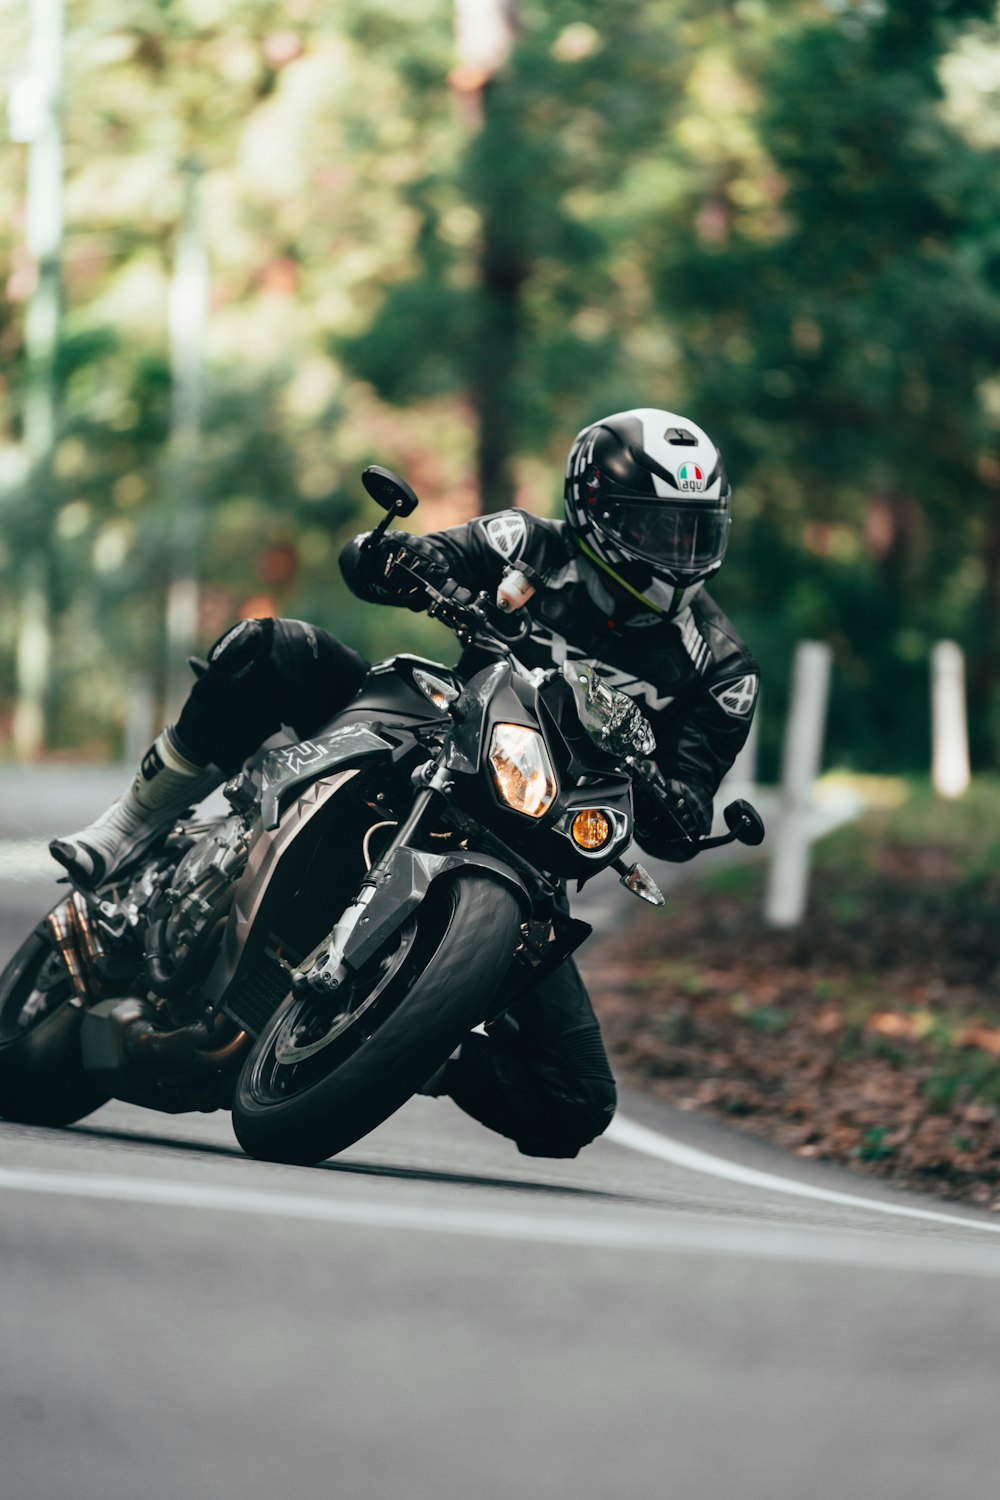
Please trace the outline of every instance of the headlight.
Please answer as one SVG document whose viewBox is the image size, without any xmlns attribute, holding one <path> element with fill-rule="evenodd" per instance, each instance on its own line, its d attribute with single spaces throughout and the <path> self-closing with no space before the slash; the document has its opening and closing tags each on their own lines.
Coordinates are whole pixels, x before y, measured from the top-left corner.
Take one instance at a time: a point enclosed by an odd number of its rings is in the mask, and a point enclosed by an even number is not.
<svg viewBox="0 0 1000 1500">
<path fill-rule="evenodd" d="M 489 760 L 495 785 L 503 801 L 511 808 L 533 818 L 539 818 L 552 806 L 556 795 L 556 779 L 541 733 L 529 727 L 504 723 L 495 727 L 490 747 Z"/>
<path fill-rule="evenodd" d="M 605 846 L 611 837 L 612 830 L 610 822 L 605 813 L 598 809 L 587 809 L 576 813 L 571 825 L 571 835 L 573 842 L 586 852 L 596 851 Z"/>
</svg>

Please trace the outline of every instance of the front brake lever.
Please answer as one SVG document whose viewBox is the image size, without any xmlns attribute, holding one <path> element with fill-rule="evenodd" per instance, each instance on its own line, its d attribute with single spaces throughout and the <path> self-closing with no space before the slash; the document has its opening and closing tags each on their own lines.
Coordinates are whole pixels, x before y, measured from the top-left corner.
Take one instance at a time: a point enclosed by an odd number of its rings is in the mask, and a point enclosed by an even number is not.
<svg viewBox="0 0 1000 1500">
<path fill-rule="evenodd" d="M 451 580 L 453 591 L 449 594 L 402 559 L 411 555 L 406 548 L 401 548 L 391 564 L 392 569 L 400 571 L 421 587 L 429 600 L 426 611 L 430 617 L 438 619 L 450 629 L 466 647 L 477 643 L 485 649 L 491 648 L 509 654 L 513 644 L 523 639 L 530 632 L 530 619 L 518 623 L 523 626 L 516 637 L 506 636 L 490 616 L 488 607 L 490 603 L 489 596 L 483 591 L 474 599 L 469 591 Z"/>
</svg>

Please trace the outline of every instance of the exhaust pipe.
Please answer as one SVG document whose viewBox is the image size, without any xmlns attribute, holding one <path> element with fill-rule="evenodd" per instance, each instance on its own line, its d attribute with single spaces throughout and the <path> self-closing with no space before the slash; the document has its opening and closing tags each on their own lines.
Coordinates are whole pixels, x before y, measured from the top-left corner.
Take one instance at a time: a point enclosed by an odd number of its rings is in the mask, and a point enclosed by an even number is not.
<svg viewBox="0 0 1000 1500">
<path fill-rule="evenodd" d="M 69 898 L 47 915 L 46 923 L 54 945 L 65 963 L 75 994 L 72 1003 L 80 1007 L 85 1007 L 91 998 L 83 963 L 76 945 L 76 928 L 72 913 L 73 898 Z"/>
</svg>

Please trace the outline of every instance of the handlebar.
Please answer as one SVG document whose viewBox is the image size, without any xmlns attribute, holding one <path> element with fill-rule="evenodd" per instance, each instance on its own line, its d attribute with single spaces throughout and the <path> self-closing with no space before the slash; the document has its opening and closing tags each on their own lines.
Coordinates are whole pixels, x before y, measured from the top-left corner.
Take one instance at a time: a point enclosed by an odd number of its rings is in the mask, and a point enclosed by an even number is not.
<svg viewBox="0 0 1000 1500">
<path fill-rule="evenodd" d="M 651 760 L 630 760 L 627 767 L 634 782 L 642 785 L 649 795 L 655 797 L 662 815 L 666 815 L 676 825 L 678 841 L 690 845 L 699 852 L 737 842 L 750 846 L 758 846 L 765 837 L 764 823 L 757 811 L 746 799 L 738 799 L 726 805 L 722 812 L 729 832 L 719 835 L 693 838 L 682 826 L 670 806 L 671 793 L 658 766 Z"/>
<path fill-rule="evenodd" d="M 426 611 L 428 615 L 439 620 L 454 632 L 463 645 L 484 644 L 484 635 L 489 645 L 510 656 L 512 645 L 526 637 L 530 630 L 530 621 L 523 619 L 517 637 L 506 636 L 489 616 L 489 597 L 484 591 L 476 595 L 450 578 L 444 577 L 423 558 L 402 544 L 397 544 L 396 553 L 388 559 L 386 572 L 401 572 L 420 585 L 429 600 Z"/>
</svg>

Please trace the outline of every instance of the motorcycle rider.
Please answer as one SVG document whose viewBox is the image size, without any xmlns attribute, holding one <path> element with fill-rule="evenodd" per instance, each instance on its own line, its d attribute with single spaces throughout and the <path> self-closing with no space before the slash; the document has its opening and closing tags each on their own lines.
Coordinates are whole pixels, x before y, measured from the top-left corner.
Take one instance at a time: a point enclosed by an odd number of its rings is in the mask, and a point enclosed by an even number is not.
<svg viewBox="0 0 1000 1500">
<path fill-rule="evenodd" d="M 422 586 L 394 565 L 402 548 L 418 555 L 424 568 L 492 598 L 503 583 L 531 617 L 531 634 L 516 647 L 525 665 L 547 667 L 570 658 L 592 663 L 604 678 L 633 697 L 653 725 L 658 787 L 635 786 L 636 839 L 649 854 L 673 861 L 692 857 L 711 824 L 713 794 L 747 738 L 757 696 L 758 667 L 724 614 L 703 588 L 725 556 L 730 520 L 730 489 L 720 453 L 706 433 L 688 418 L 659 409 L 638 408 L 597 420 L 578 433 L 566 465 L 563 520 L 548 520 L 515 508 L 420 538 L 394 531 L 369 548 L 357 536 L 341 555 L 341 569 L 352 591 L 363 599 L 421 610 L 428 600 Z M 126 794 L 91 825 L 49 846 L 77 884 L 92 890 L 141 854 L 182 812 L 214 789 L 283 724 L 308 739 L 352 699 L 368 673 L 368 662 L 320 627 L 296 620 L 250 619 L 236 623 L 212 648 L 177 719 L 149 748 Z M 424 1091 L 448 1096 L 485 1125 L 511 1138 L 525 1154 L 568 1158 L 602 1132 L 615 1111 L 615 1086 L 596 1018 L 574 962 L 569 959 L 483 1034 L 471 1034 Z M 487 660 L 473 649 L 464 651 L 458 669 L 468 676 Z"/>
</svg>

